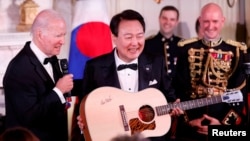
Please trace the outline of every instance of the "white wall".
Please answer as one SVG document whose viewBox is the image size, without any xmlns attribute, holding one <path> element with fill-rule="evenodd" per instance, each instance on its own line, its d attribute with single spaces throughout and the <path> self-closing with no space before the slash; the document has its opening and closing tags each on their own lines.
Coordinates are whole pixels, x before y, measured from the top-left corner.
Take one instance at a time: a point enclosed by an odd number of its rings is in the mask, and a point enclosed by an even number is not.
<svg viewBox="0 0 250 141">
<path fill-rule="evenodd" d="M 20 4 L 25 0 L 0 0 L 0 18 L 1 24 L 0 29 L 0 33 L 3 32 L 15 32 L 16 26 L 19 22 L 19 8 Z M 52 8 L 53 6 L 53 1 L 51 0 L 32 0 L 35 2 L 39 5 L 38 12 L 46 8 Z"/>
</svg>

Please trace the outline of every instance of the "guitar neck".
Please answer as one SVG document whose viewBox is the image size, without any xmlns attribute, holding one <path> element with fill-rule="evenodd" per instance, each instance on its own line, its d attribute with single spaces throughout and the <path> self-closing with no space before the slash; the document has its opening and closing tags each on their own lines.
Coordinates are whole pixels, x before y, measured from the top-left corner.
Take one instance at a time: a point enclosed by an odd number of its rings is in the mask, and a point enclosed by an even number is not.
<svg viewBox="0 0 250 141">
<path fill-rule="evenodd" d="M 222 102 L 222 98 L 219 94 L 219 96 L 213 96 L 211 97 L 198 99 L 187 101 L 175 103 L 173 103 L 166 105 L 156 107 L 157 114 L 160 115 L 164 115 L 169 113 L 171 109 L 179 107 L 179 108 L 183 110 L 187 110 L 201 107 L 210 105 L 218 103 L 221 103 Z"/>
</svg>

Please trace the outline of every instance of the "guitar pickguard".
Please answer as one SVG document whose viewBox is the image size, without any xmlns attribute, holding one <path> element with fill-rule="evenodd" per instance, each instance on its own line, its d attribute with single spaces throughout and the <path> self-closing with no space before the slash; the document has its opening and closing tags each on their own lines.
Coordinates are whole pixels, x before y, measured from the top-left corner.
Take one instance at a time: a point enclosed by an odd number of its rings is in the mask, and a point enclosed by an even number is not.
<svg viewBox="0 0 250 141">
<path fill-rule="evenodd" d="M 129 121 L 129 125 L 131 129 L 131 135 L 135 134 L 139 132 L 141 132 L 145 130 L 154 130 L 156 127 L 155 121 L 151 122 L 153 123 L 148 124 L 142 123 L 138 118 L 134 118 Z"/>
</svg>

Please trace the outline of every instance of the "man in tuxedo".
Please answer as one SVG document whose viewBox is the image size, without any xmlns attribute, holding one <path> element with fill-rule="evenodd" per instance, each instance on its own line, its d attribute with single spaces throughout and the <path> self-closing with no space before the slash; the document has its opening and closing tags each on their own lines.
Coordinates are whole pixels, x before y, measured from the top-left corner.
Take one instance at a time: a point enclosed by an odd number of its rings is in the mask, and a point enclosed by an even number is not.
<svg viewBox="0 0 250 141">
<path fill-rule="evenodd" d="M 150 87 L 158 89 L 164 94 L 168 102 L 178 101 L 171 86 L 170 79 L 166 71 L 166 67 L 164 57 L 150 54 L 143 52 L 145 39 L 145 24 L 144 19 L 138 12 L 131 10 L 126 10 L 112 17 L 110 24 L 110 28 L 112 33 L 112 37 L 115 47 L 112 52 L 92 59 L 86 62 L 84 73 L 83 85 L 83 92 L 80 92 L 82 98 L 97 88 L 104 86 L 109 86 L 119 88 L 127 92 L 134 93 Z M 149 138 L 152 141 L 164 141 L 168 138 L 166 134 L 162 136 Z M 174 108 L 171 114 L 178 115 L 183 112 L 178 108 Z M 84 125 L 80 116 L 78 116 L 78 126 L 82 129 Z"/>
<path fill-rule="evenodd" d="M 65 42 L 66 24 L 62 16 L 53 10 L 46 9 L 40 12 L 35 19 L 31 29 L 32 41 L 28 41 L 20 52 L 13 58 L 9 64 L 3 80 L 4 92 L 5 92 L 6 114 L 6 128 L 9 128 L 17 126 L 25 127 L 31 131 L 42 141 L 68 141 L 67 120 L 67 111 L 65 107 L 66 102 L 64 94 L 70 91 L 73 87 L 73 75 L 70 74 L 62 76 L 62 72 L 60 70 L 58 61 L 56 55 L 58 55 L 62 46 Z"/>
</svg>

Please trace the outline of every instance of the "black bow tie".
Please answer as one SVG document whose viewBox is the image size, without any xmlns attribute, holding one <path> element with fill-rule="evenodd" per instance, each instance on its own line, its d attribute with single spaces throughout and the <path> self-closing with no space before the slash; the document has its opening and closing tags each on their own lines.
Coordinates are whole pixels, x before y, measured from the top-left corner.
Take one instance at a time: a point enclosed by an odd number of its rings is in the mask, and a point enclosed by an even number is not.
<svg viewBox="0 0 250 141">
<path fill-rule="evenodd" d="M 117 67 L 118 72 L 119 71 L 123 69 L 129 68 L 133 70 L 137 70 L 137 64 L 133 63 L 134 64 L 122 64 Z"/>
<path fill-rule="evenodd" d="M 44 65 L 48 64 L 49 61 L 52 65 L 53 64 L 58 61 L 57 57 L 55 56 L 51 56 L 53 57 L 45 58 L 43 64 L 46 64 Z"/>
<path fill-rule="evenodd" d="M 53 57 L 45 58 L 45 59 L 43 63 L 46 64 L 48 64 L 50 62 L 52 66 L 54 80 L 56 83 L 61 76 L 62 78 L 62 74 L 59 67 L 58 60 L 56 56 L 51 56 Z"/>
</svg>

